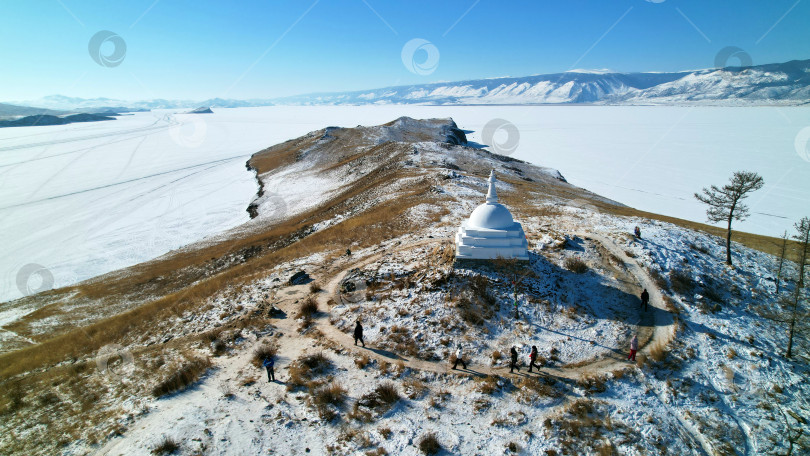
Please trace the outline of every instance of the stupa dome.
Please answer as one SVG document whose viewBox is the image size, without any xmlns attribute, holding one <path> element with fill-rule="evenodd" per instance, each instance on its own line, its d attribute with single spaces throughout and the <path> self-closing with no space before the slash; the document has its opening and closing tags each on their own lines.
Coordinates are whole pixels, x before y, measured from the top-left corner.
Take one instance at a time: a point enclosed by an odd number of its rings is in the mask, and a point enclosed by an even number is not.
<svg viewBox="0 0 810 456">
<path fill-rule="evenodd" d="M 520 223 L 515 222 L 508 208 L 498 202 L 496 190 L 496 178 L 493 170 L 490 175 L 486 202 L 475 209 L 467 220 L 462 223 L 456 234 L 456 259 L 491 259 L 500 258 L 524 260 L 528 260 L 528 244 L 524 232 Z"/>
<path fill-rule="evenodd" d="M 471 228 L 473 227 L 491 229 L 506 229 L 514 226 L 514 221 L 510 212 L 505 206 L 499 203 L 486 203 L 477 207 L 470 216 L 467 226 Z"/>
</svg>

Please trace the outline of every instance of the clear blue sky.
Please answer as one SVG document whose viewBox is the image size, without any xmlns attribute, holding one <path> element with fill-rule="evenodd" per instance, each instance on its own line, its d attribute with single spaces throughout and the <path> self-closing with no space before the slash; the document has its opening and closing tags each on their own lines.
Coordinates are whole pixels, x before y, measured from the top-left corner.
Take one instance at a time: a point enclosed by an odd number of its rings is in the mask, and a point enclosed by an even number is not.
<svg viewBox="0 0 810 456">
<path fill-rule="evenodd" d="M 670 71 L 712 67 L 718 51 L 727 46 L 738 46 L 748 53 L 755 64 L 810 58 L 810 0 L 646 0 L 537 1 L 511 2 L 491 0 L 427 1 L 347 0 L 254 1 L 146 0 L 115 1 L 65 0 L 3 0 L 0 4 L 0 101 L 29 100 L 52 94 L 85 97 L 195 99 L 217 97 L 240 98 L 272 97 L 319 91 L 355 90 L 395 85 L 560 72 L 575 68 L 607 68 L 618 71 Z M 109 68 L 96 64 L 87 52 L 91 36 L 102 30 L 114 31 L 126 42 L 127 53 L 121 65 Z M 408 71 L 401 59 L 402 46 L 414 37 L 431 41 L 440 52 L 439 64 L 431 74 L 419 75 Z M 113 49 L 107 42 L 104 53 Z"/>
</svg>

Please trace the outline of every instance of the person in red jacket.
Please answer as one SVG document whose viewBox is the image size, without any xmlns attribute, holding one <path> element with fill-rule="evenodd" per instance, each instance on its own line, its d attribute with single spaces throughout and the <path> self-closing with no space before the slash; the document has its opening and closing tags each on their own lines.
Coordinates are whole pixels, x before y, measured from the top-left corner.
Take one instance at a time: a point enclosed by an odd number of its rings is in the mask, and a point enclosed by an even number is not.
<svg viewBox="0 0 810 456">
<path fill-rule="evenodd" d="M 635 334 L 630 343 L 630 353 L 628 357 L 628 360 L 636 361 L 636 353 L 638 349 L 638 341 L 637 334 L 636 336 Z"/>
<path fill-rule="evenodd" d="M 536 347 L 537 346 L 532 346 L 532 348 L 529 357 L 529 372 L 532 372 L 532 367 L 536 367 L 539 371 L 539 366 L 536 366 L 535 363 L 537 359 L 538 355 L 538 351 Z"/>
</svg>

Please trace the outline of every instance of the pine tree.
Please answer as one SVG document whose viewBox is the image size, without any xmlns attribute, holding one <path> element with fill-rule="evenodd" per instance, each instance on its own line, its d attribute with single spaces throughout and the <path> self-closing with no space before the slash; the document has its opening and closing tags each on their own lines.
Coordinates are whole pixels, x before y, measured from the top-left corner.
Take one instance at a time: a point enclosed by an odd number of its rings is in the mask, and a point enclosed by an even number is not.
<svg viewBox="0 0 810 456">
<path fill-rule="evenodd" d="M 787 251 L 787 243 L 789 236 L 787 231 L 785 231 L 781 238 L 783 242 L 781 246 L 777 272 L 776 277 L 776 294 L 778 295 L 780 291 L 780 286 L 781 276 L 782 272 Z"/>
<path fill-rule="evenodd" d="M 731 251 L 732 220 L 745 220 L 749 214 L 747 206 L 741 202 L 750 192 L 760 189 L 764 184 L 764 179 L 755 172 L 738 171 L 733 174 L 730 183 L 720 188 L 714 185 L 709 188 L 703 188 L 702 193 L 694 193 L 695 198 L 708 205 L 707 214 L 708 220 L 712 223 L 727 221 L 726 249 L 726 263 L 732 266 Z"/>
<path fill-rule="evenodd" d="M 810 254 L 810 217 L 804 217 L 794 225 L 798 233 L 792 237 L 800 243 L 798 267 L 799 268 L 796 287 L 794 293 L 790 321 L 789 336 L 788 345 L 786 353 L 787 358 L 792 357 L 793 340 L 794 338 L 797 319 L 799 312 L 799 302 L 805 283 L 805 270 Z"/>
</svg>

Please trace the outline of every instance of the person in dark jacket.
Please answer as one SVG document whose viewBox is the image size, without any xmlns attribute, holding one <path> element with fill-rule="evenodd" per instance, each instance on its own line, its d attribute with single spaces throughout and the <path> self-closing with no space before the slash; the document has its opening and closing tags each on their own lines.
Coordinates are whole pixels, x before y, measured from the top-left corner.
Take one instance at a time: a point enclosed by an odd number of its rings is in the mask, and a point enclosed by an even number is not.
<svg viewBox="0 0 810 456">
<path fill-rule="evenodd" d="M 265 358 L 263 362 L 263 365 L 266 369 L 268 376 L 268 382 L 273 382 L 275 381 L 274 374 L 274 360 L 272 356 Z"/>
<path fill-rule="evenodd" d="M 362 325 L 361 325 L 359 320 L 358 320 L 355 327 L 354 332 L 354 344 L 356 347 L 358 340 L 362 343 L 363 348 L 365 346 L 363 338 L 363 330 Z"/>
<path fill-rule="evenodd" d="M 539 367 L 535 365 L 538 356 L 538 352 L 536 346 L 532 346 L 532 348 L 529 357 L 530 362 L 529 363 L 529 372 L 532 372 L 532 367 L 535 367 L 539 369 Z"/>
<path fill-rule="evenodd" d="M 649 300 L 650 297 L 648 292 L 645 288 L 641 294 L 640 299 L 641 297 L 641 306 L 643 307 L 644 311 L 647 311 Z"/>
<path fill-rule="evenodd" d="M 518 371 L 519 373 L 519 366 L 517 366 L 518 356 L 517 352 L 514 346 L 510 348 L 510 372 L 511 374 L 516 367 Z"/>
<path fill-rule="evenodd" d="M 457 348 L 455 355 L 455 360 L 453 365 L 453 369 L 456 369 L 457 366 L 460 362 L 465 370 L 466 368 L 466 363 L 463 358 L 463 354 L 460 344 Z"/>
<path fill-rule="evenodd" d="M 635 226 L 634 231 L 635 236 L 639 239 L 641 239 L 641 230 L 639 226 Z"/>
</svg>

